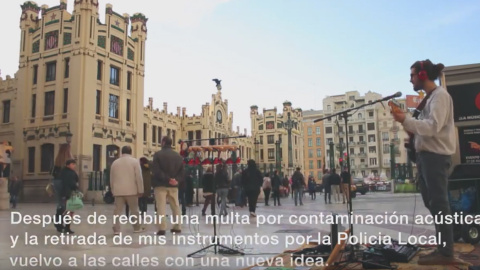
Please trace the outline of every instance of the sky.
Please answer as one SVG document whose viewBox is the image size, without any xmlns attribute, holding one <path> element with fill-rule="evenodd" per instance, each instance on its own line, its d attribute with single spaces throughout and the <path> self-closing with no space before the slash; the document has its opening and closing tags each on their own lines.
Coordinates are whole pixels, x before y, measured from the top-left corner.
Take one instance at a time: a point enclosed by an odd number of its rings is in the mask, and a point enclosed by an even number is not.
<svg viewBox="0 0 480 270">
<path fill-rule="evenodd" d="M 280 111 L 285 100 L 291 101 L 294 108 L 320 110 L 325 97 L 356 90 L 363 94 L 369 91 L 377 92 L 385 96 L 401 91 L 404 95 L 414 93 L 409 82 L 410 66 L 417 60 L 431 59 L 434 63 L 440 62 L 447 66 L 480 63 L 480 0 L 444 1 L 395 1 L 379 0 L 357 1 L 297 0 L 140 0 L 133 1 L 119 0 L 99 1 L 100 20 L 104 23 L 105 5 L 111 3 L 115 12 L 132 14 L 140 12 L 146 15 L 148 32 L 146 51 L 145 105 L 150 97 L 154 97 L 154 108 L 162 108 L 164 102 L 168 102 L 168 111 L 176 113 L 176 106 L 187 107 L 187 115 L 200 114 L 202 105 L 211 101 L 211 95 L 217 92 L 212 78 L 222 79 L 222 99 L 228 99 L 229 110 L 234 113 L 233 130 L 246 128 L 250 131 L 250 105 L 257 105 L 260 111 L 277 107 Z M 5 38 L 1 44 L 0 57 L 1 76 L 14 75 L 18 68 L 20 35 L 19 24 L 22 0 L 2 1 L 1 29 Z M 38 5 L 57 6 L 60 0 L 42 0 Z M 68 0 L 68 12 L 73 10 L 73 0 Z"/>
</svg>

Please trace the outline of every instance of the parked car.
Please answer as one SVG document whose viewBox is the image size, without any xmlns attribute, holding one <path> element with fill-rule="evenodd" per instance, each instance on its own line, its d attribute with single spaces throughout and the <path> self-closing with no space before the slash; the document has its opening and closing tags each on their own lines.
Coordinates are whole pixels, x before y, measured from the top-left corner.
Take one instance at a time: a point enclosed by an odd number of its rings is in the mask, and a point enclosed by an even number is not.
<svg viewBox="0 0 480 270">
<path fill-rule="evenodd" d="M 356 188 L 356 192 L 361 194 L 364 195 L 369 191 L 369 186 L 364 181 L 364 179 L 360 178 L 354 178 L 353 181 Z"/>
</svg>

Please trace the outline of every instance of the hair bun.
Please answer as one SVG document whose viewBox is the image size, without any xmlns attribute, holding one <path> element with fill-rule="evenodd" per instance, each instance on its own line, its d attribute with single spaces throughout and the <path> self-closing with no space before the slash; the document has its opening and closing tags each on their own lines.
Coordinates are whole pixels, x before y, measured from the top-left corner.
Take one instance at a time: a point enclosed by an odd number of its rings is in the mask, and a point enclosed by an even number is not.
<svg viewBox="0 0 480 270">
<path fill-rule="evenodd" d="M 445 66 L 441 63 L 437 63 L 439 64 L 434 65 L 434 70 L 439 73 L 443 71 L 441 70 L 443 70 Z"/>
</svg>

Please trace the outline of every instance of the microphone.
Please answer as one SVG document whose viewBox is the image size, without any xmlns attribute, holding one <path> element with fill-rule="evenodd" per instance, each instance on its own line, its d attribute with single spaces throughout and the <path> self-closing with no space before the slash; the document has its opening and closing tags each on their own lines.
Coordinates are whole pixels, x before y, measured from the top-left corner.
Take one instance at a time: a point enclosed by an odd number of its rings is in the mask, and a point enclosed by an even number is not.
<svg viewBox="0 0 480 270">
<path fill-rule="evenodd" d="M 403 94 L 399 91 L 400 92 L 397 92 L 394 94 L 386 97 L 381 100 L 389 100 L 395 98 L 401 97 L 402 95 Z"/>
</svg>

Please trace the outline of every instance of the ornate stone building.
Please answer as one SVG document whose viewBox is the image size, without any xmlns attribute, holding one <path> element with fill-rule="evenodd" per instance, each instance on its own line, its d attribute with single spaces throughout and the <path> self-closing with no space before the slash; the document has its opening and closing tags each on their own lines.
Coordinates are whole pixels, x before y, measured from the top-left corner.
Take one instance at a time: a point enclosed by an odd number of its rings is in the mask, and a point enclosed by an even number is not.
<svg viewBox="0 0 480 270">
<path fill-rule="evenodd" d="M 45 5 L 40 7 L 32 1 L 25 2 L 21 7 L 20 27 L 21 31 L 19 69 L 13 78 L 0 79 L 0 113 L 2 117 L 0 124 L 0 141 L 10 141 L 15 150 L 12 156 L 14 174 L 24 180 L 23 198 L 32 199 L 43 193 L 47 182 L 51 179 L 50 170 L 61 144 L 70 143 L 72 153 L 77 160 L 77 168 L 81 178 L 80 187 L 84 192 L 88 187 L 89 172 L 103 170 L 119 157 L 121 148 L 126 145 L 132 146 L 134 157 L 146 156 L 151 157 L 160 147 L 160 138 L 164 135 L 170 135 L 174 140 L 175 147 L 179 150 L 178 140 L 183 139 L 237 136 L 241 132 L 232 130 L 233 113 L 228 112 L 228 101 L 222 101 L 220 89 L 212 98 L 212 103 L 203 106 L 201 115 L 186 116 L 186 109 L 177 108 L 177 114 L 168 113 L 166 103 L 161 111 L 153 108 L 153 99 L 144 108 L 145 44 L 147 37 L 147 18 L 139 12 L 132 16 L 116 13 L 111 5 L 107 5 L 104 24 L 99 19 L 98 1 L 75 0 L 73 13 L 67 12 L 67 0 L 61 0 L 59 6 L 49 7 Z M 218 143 L 238 144 L 243 162 L 250 158 L 253 145 L 250 137 L 218 141 Z"/>
<path fill-rule="evenodd" d="M 324 132 L 324 125 L 322 120 L 316 123 L 312 122 L 317 119 L 323 118 L 323 111 L 319 110 L 311 110 L 307 111 L 303 111 L 303 120 L 304 154 L 304 171 L 306 176 L 312 176 L 317 181 L 321 181 L 323 174 L 323 169 L 325 165 L 325 158 L 324 151 L 325 147 Z"/>
<path fill-rule="evenodd" d="M 302 121 L 303 115 L 301 108 L 293 109 L 291 102 L 287 101 L 283 103 L 283 109 L 281 113 L 277 113 L 277 108 L 263 110 L 263 114 L 258 114 L 258 107 L 255 105 L 251 106 L 251 120 L 252 136 L 254 139 L 255 159 L 261 171 L 265 173 L 278 169 L 282 174 L 290 176 L 296 167 L 300 167 L 304 171 L 303 167 L 304 163 L 303 158 L 304 156 L 303 125 Z"/>
<path fill-rule="evenodd" d="M 324 122 L 326 142 L 325 140 L 326 167 L 330 168 L 329 143 L 334 142 L 334 165 L 338 171 L 340 158 L 344 159 L 346 152 L 346 140 L 345 135 L 348 128 L 348 138 L 351 170 L 354 177 L 365 177 L 370 176 L 379 177 L 383 175 L 386 177 L 390 177 L 390 148 L 386 148 L 392 141 L 395 145 L 395 163 L 406 163 L 406 151 L 403 146 L 403 143 L 406 138 L 405 132 L 399 129 L 401 126 L 395 123 L 388 107 L 387 102 L 383 104 L 379 103 L 364 107 L 352 113 L 348 120 L 348 126 L 346 127 L 343 119 L 333 117 Z M 363 97 L 358 91 L 349 91 L 342 95 L 332 96 L 328 97 L 323 100 L 324 116 L 332 115 L 347 109 L 367 104 L 382 98 L 380 94 L 368 91 Z M 405 103 L 405 100 L 400 100 L 401 105 Z"/>
</svg>

